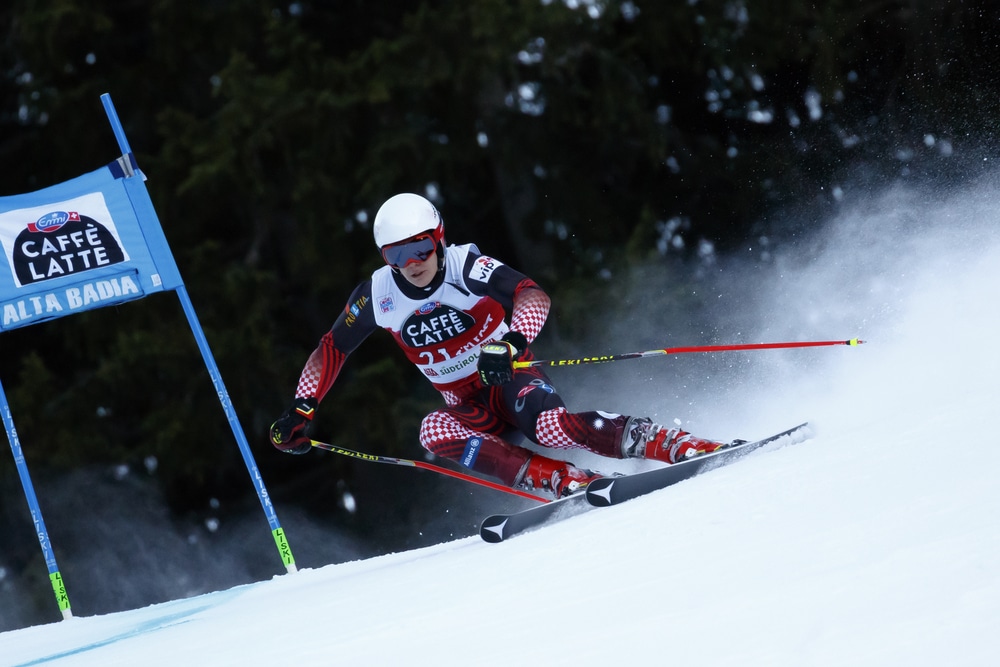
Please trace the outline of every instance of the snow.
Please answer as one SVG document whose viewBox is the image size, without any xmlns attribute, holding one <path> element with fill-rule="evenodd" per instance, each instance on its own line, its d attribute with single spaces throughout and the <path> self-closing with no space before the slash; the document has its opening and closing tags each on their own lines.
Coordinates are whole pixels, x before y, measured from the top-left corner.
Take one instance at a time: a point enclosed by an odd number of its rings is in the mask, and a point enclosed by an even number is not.
<svg viewBox="0 0 1000 667">
<path fill-rule="evenodd" d="M 594 510 L 494 546 L 471 536 L 418 550 L 310 569 L 205 595 L 102 616 L 84 616 L 0 634 L 0 665 L 377 665 L 648 664 L 774 666 L 994 665 L 1000 652 L 1000 530 L 999 450 L 995 425 L 1000 363 L 996 336 L 1000 295 L 1000 204 L 990 179 L 952 198 L 935 201 L 933 193 L 896 190 L 837 217 L 827 235 L 775 270 L 781 278 L 755 287 L 756 334 L 826 334 L 823 338 L 862 337 L 865 346 L 753 354 L 754 399 L 739 402 L 740 386 L 725 388 L 733 403 L 704 416 L 747 437 L 762 436 L 808 418 L 816 435 L 806 442 L 756 454 L 735 464 L 617 507 Z"/>
</svg>

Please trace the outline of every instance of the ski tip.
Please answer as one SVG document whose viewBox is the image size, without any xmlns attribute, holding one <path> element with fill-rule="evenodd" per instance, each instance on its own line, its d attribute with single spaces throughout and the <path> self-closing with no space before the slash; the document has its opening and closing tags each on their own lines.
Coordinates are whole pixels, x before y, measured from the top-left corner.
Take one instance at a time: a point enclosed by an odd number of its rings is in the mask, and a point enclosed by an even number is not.
<svg viewBox="0 0 1000 667">
<path fill-rule="evenodd" d="M 810 423 L 806 421 L 785 430 L 763 439 L 757 442 L 764 443 L 771 442 L 789 437 L 804 439 L 811 437 L 812 433 Z"/>
<path fill-rule="evenodd" d="M 802 440 L 810 439 L 815 437 L 815 430 L 809 422 L 805 422 L 797 427 L 797 428 L 793 435 L 800 435 Z"/>
<path fill-rule="evenodd" d="M 751 449 L 756 449 L 757 447 L 777 442 L 793 443 L 797 443 L 814 438 L 814 433 L 809 422 L 804 422 L 786 430 L 763 439 L 754 443 L 745 443 Z"/>
<path fill-rule="evenodd" d="M 788 435 L 802 435 L 806 437 L 812 437 L 813 431 L 810 422 L 806 421 L 786 431 Z"/>
</svg>

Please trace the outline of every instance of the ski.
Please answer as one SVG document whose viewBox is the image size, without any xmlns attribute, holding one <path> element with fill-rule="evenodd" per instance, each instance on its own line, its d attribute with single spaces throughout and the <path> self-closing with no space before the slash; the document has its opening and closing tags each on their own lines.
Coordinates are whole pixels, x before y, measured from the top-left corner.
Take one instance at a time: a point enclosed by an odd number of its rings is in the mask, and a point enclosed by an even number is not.
<svg viewBox="0 0 1000 667">
<path fill-rule="evenodd" d="M 546 523 L 550 520 L 556 520 L 570 516 L 592 508 L 586 501 L 586 494 L 581 490 L 575 494 L 549 502 L 533 506 L 521 511 L 511 513 L 491 515 L 482 521 L 480 528 L 480 537 L 488 543 L 498 543 L 514 535 Z"/>
<path fill-rule="evenodd" d="M 753 451 L 785 437 L 804 436 L 808 431 L 806 422 L 757 441 L 735 445 L 679 463 L 635 474 L 604 477 L 592 481 L 585 490 L 564 498 L 516 512 L 490 515 L 480 525 L 480 537 L 488 543 L 499 543 L 510 537 L 550 522 L 576 515 L 593 508 L 617 504 L 690 478 L 698 474 L 736 461 Z M 798 443 L 803 437 L 792 441 Z"/>
<path fill-rule="evenodd" d="M 594 507 L 604 507 L 617 504 L 688 479 L 703 472 L 733 463 L 755 450 L 786 437 L 804 436 L 808 433 L 807 422 L 759 440 L 732 446 L 678 463 L 635 474 L 604 477 L 592 481 L 585 490 L 564 498 L 516 512 L 492 515 L 483 520 L 480 527 L 480 537 L 488 543 L 499 543 L 512 536 L 542 525 L 584 512 Z M 806 438 L 801 437 L 792 441 L 798 442 Z"/>
<path fill-rule="evenodd" d="M 754 442 L 741 443 L 731 446 L 678 463 L 635 474 L 615 477 L 605 477 L 593 481 L 587 486 L 586 497 L 590 505 L 604 507 L 617 504 L 688 479 L 703 472 L 727 465 L 742 458 L 751 452 L 777 440 L 788 437 L 793 438 L 793 442 L 799 442 L 806 439 L 808 423 L 804 423 Z"/>
</svg>

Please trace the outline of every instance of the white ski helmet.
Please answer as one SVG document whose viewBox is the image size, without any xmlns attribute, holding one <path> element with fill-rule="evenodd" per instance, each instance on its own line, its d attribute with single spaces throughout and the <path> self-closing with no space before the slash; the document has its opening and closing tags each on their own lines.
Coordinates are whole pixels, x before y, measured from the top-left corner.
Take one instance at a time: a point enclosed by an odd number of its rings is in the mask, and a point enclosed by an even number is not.
<svg viewBox="0 0 1000 667">
<path fill-rule="evenodd" d="M 440 214 L 430 201 L 419 195 L 408 193 L 402 193 L 389 198 L 378 210 L 373 225 L 374 240 L 380 249 L 392 244 L 411 238 L 423 232 L 430 232 L 438 243 L 442 242 L 444 230 Z"/>
</svg>

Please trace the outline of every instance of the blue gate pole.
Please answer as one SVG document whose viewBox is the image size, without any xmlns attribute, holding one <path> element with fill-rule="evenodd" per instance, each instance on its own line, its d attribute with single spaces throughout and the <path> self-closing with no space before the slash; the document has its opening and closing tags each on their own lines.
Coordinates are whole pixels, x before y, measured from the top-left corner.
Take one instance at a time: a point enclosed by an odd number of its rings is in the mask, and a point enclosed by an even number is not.
<svg viewBox="0 0 1000 667">
<path fill-rule="evenodd" d="M 185 287 L 183 283 L 175 289 L 220 400 L 272 531 L 273 537 L 286 570 L 291 573 L 297 570 L 292 553 L 250 449 L 247 439 L 238 419 L 214 358 Z M 101 100 L 123 156 L 131 155 L 131 149 L 109 94 L 101 94 Z"/>
<path fill-rule="evenodd" d="M 237 416 L 222 378 L 185 287 L 181 285 L 176 291 L 211 378 L 253 482 L 263 509 L 270 525 L 275 542 L 283 562 L 288 572 L 296 572 L 296 566 L 292 553 L 250 449 L 249 444 Z"/>
<path fill-rule="evenodd" d="M 49 573 L 50 580 L 59 609 L 64 619 L 73 617 L 68 596 L 52 547 L 18 438 L 2 383 L 0 383 L 0 408 L 8 439 L 36 532 Z"/>
</svg>

